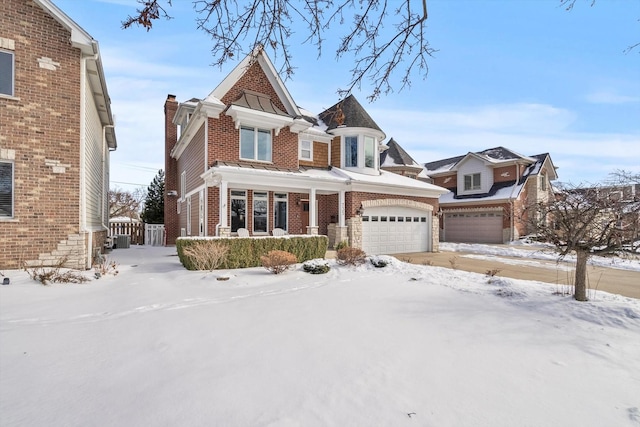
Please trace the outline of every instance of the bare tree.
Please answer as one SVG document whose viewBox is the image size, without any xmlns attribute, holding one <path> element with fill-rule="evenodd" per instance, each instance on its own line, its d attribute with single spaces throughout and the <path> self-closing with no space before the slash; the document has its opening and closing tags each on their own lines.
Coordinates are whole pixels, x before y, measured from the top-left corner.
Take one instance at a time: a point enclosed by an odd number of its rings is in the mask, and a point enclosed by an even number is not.
<svg viewBox="0 0 640 427">
<path fill-rule="evenodd" d="M 109 215 L 111 218 L 118 217 L 138 218 L 145 195 L 144 190 L 138 189 L 132 192 L 125 191 L 116 187 L 116 188 L 109 190 Z"/>
<path fill-rule="evenodd" d="M 380 95 L 392 92 L 392 76 L 403 65 L 400 90 L 411 85 L 411 75 L 416 69 L 425 79 L 428 73 L 427 58 L 432 56 L 435 51 L 426 39 L 427 1 L 423 0 L 247 0 L 242 2 L 235 0 L 194 0 L 194 6 L 198 14 L 197 26 L 213 39 L 212 53 L 217 66 L 241 54 L 250 54 L 260 47 L 266 47 L 281 55 L 283 64 L 280 70 L 288 79 L 294 72 L 290 43 L 299 44 L 309 43 L 315 46 L 320 57 L 327 33 L 332 38 L 337 37 L 331 29 L 339 28 L 343 31 L 336 52 L 337 60 L 348 55 L 352 60 L 351 79 L 346 88 L 337 90 L 342 97 L 346 96 L 356 87 L 360 88 L 364 80 L 369 80 L 374 89 L 367 99 L 374 102 Z M 160 18 L 171 19 L 163 4 L 171 6 L 171 0 L 137 0 L 142 6 L 122 23 L 124 29 L 136 24 L 151 30 L 154 21 Z M 297 35 L 292 30 L 294 24 L 306 26 L 306 31 L 300 35 L 300 40 L 293 40 Z M 387 32 L 386 27 L 394 28 Z"/>
<path fill-rule="evenodd" d="M 638 221 L 640 210 L 640 199 L 638 193 L 627 198 L 624 185 L 607 186 L 601 185 L 584 187 L 560 184 L 555 186 L 556 197 L 548 201 L 528 204 L 523 213 L 528 224 L 538 235 L 540 239 L 554 244 L 562 257 L 574 252 L 576 253 L 575 287 L 574 298 L 579 301 L 587 301 L 586 271 L 587 262 L 590 257 L 614 252 L 634 243 L 638 238 Z"/>
<path fill-rule="evenodd" d="M 573 9 L 577 2 L 577 0 L 559 0 L 560 2 L 561 7 L 564 7 L 567 11 L 571 11 Z M 629 53 L 630 52 L 637 47 L 640 46 L 640 42 L 638 42 L 628 46 L 623 52 L 625 53 Z M 596 4 L 596 0 L 586 0 L 590 5 L 592 7 Z M 636 20 L 640 22 L 640 19 Z"/>
</svg>

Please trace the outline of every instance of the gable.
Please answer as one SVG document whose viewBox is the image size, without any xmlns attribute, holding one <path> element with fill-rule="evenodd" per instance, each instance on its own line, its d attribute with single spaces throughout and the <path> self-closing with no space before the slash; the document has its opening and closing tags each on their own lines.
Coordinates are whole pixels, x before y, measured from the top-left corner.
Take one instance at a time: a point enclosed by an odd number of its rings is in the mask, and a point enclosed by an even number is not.
<svg viewBox="0 0 640 427">
<path fill-rule="evenodd" d="M 221 100 L 225 105 L 229 105 L 243 96 L 243 92 L 247 90 L 267 96 L 276 107 L 285 112 L 289 113 L 287 109 L 269 80 L 259 63 L 255 61 L 240 78 L 224 95 Z"/>
</svg>

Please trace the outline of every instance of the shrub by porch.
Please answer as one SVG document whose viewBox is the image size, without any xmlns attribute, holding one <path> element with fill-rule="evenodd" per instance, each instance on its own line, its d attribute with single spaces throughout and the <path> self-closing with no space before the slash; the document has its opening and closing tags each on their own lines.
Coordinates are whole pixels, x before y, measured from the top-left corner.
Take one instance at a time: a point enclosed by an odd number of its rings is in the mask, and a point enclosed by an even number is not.
<svg viewBox="0 0 640 427">
<path fill-rule="evenodd" d="M 181 237 L 176 240 L 176 246 L 179 258 L 183 266 L 189 270 L 196 270 L 193 260 L 185 253 L 184 249 L 191 246 L 198 245 L 205 241 L 214 240 L 228 246 L 227 255 L 218 268 L 223 269 L 231 269 L 257 267 L 262 265 L 261 257 L 273 250 L 279 250 L 289 252 L 295 255 L 298 262 L 324 257 L 328 247 L 328 240 L 327 236 L 309 235 L 289 235 L 281 237 L 270 237 L 272 236 L 243 238 L 233 237 Z"/>
</svg>

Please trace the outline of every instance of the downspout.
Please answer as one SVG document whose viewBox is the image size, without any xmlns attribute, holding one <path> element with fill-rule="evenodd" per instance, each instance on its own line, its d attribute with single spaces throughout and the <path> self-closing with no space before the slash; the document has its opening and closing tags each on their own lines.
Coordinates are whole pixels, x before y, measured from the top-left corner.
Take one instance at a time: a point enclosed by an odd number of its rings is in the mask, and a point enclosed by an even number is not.
<svg viewBox="0 0 640 427">
<path fill-rule="evenodd" d="M 106 128 L 114 128 L 114 125 L 104 125 L 102 128 L 102 174 L 103 188 L 102 199 L 101 203 L 102 209 L 101 225 L 108 231 L 109 228 L 107 224 L 105 216 L 105 208 L 107 205 L 106 199 L 109 189 L 109 183 L 107 182 L 106 163 L 107 144 L 106 139 Z"/>
</svg>

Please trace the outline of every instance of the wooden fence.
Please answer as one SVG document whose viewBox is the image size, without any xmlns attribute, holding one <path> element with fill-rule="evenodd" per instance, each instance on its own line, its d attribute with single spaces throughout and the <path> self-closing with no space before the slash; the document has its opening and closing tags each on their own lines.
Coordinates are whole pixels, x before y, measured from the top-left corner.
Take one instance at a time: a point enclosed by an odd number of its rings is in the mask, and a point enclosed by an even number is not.
<svg viewBox="0 0 640 427">
<path fill-rule="evenodd" d="M 165 239 L 164 232 L 164 224 L 150 224 L 126 222 L 112 222 L 110 225 L 110 236 L 114 237 L 120 235 L 126 235 L 130 236 L 130 245 L 164 246 Z"/>
<path fill-rule="evenodd" d="M 110 225 L 110 236 L 125 235 L 130 236 L 130 244 L 135 245 L 143 245 L 145 242 L 144 223 L 120 222 L 111 222 Z"/>
</svg>

